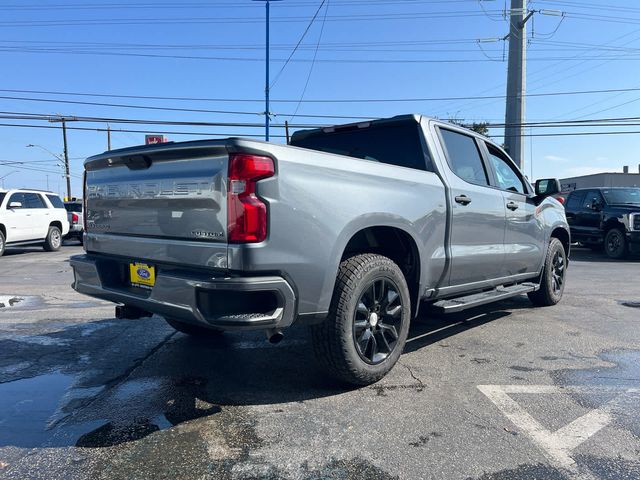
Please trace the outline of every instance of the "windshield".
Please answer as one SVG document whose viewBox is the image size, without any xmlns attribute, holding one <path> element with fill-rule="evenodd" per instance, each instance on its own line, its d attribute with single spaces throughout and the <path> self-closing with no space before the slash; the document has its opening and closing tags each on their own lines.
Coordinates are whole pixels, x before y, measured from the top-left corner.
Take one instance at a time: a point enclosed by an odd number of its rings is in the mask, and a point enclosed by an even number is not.
<svg viewBox="0 0 640 480">
<path fill-rule="evenodd" d="M 608 204 L 640 204 L 640 188 L 620 188 L 616 189 L 603 190 L 602 191 Z"/>
<path fill-rule="evenodd" d="M 2 204 L 2 200 L 3 202 L 5 195 L 6 197 L 6 192 L 0 192 L 0 204 Z"/>
</svg>

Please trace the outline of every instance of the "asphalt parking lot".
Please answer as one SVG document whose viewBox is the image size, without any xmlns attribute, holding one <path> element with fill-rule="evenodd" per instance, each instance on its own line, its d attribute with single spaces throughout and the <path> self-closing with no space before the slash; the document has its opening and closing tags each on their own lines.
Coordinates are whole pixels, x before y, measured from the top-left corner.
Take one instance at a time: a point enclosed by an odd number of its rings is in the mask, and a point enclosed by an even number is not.
<svg viewBox="0 0 640 480">
<path fill-rule="evenodd" d="M 46 253 L 37 248 L 10 250 L 0 260 L 0 479 L 170 479 L 323 478 L 552 479 L 640 479 L 640 260 L 615 262 L 588 250 L 574 249 L 564 299 L 556 308 L 534 309 L 525 297 L 451 316 L 434 317 L 423 313 L 413 325 L 401 363 L 381 382 L 368 388 L 345 390 L 325 379 L 314 362 L 305 329 L 291 330 L 279 346 L 268 345 L 263 334 L 228 334 L 222 339 L 196 340 L 175 332 L 160 319 L 116 320 L 111 305 L 74 293 L 68 256 L 82 251 L 78 246 L 65 246 L 59 252 Z"/>
</svg>

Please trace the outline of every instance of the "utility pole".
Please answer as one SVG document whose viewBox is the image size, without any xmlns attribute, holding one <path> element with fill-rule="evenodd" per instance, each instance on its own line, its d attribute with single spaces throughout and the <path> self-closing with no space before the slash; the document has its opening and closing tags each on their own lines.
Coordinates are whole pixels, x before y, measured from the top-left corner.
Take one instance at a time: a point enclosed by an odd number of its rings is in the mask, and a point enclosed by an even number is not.
<svg viewBox="0 0 640 480">
<path fill-rule="evenodd" d="M 60 122 L 62 123 L 63 139 L 64 150 L 63 153 L 64 167 L 66 180 L 67 192 L 67 198 L 71 198 L 70 166 L 69 162 L 68 151 L 67 137 L 66 124 L 67 121 L 74 121 L 77 119 L 74 117 L 67 117 L 59 116 L 49 118 L 49 122 L 55 123 Z M 36 146 L 44 149 L 45 148 L 38 145 L 34 145 L 30 144 L 29 146 Z M 58 158 L 60 156 L 53 154 Z"/>
<path fill-rule="evenodd" d="M 523 140 L 525 115 L 526 56 L 526 23 L 533 14 L 533 10 L 527 13 L 524 0 L 511 0 L 511 8 L 508 13 L 510 26 L 509 41 L 505 123 L 505 142 L 506 150 L 517 165 L 522 169 L 524 158 L 524 144 Z"/>
<path fill-rule="evenodd" d="M 111 149 L 111 134 L 110 127 L 111 126 L 107 125 L 107 150 L 110 151 Z"/>
<path fill-rule="evenodd" d="M 64 116 L 61 121 L 62 122 L 63 138 L 64 151 L 63 152 L 64 158 L 65 172 L 67 191 L 67 200 L 71 200 L 71 194 L 70 171 L 70 167 L 69 162 L 67 141 L 66 122 Z"/>
</svg>

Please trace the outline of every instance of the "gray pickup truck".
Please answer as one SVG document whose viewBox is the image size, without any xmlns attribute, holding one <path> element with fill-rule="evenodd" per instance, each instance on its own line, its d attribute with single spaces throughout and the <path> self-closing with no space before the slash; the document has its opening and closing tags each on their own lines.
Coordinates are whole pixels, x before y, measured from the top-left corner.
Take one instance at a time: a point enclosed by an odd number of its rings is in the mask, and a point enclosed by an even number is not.
<svg viewBox="0 0 640 480">
<path fill-rule="evenodd" d="M 75 291 L 117 303 L 116 316 L 127 319 L 158 314 L 177 330 L 194 335 L 218 334 L 226 330 L 265 330 L 270 341 L 277 342 L 294 322 L 311 326 L 315 353 L 328 372 L 342 381 L 363 385 L 380 380 L 398 360 L 406 341 L 410 322 L 420 307 L 452 312 L 526 293 L 535 305 L 554 305 L 563 293 L 571 237 L 562 205 L 549 196 L 559 192 L 558 180 L 540 180 L 534 190 L 502 149 L 484 137 L 463 128 L 415 114 L 404 116 L 294 133 L 290 146 L 236 138 L 143 146 L 105 152 L 85 160 L 85 255 L 71 257 Z"/>
</svg>

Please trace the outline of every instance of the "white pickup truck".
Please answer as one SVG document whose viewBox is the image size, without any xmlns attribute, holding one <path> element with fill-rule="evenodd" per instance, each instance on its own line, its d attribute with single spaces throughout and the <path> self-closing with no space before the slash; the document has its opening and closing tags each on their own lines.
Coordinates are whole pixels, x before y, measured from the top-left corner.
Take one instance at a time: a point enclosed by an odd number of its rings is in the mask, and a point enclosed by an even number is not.
<svg viewBox="0 0 640 480">
<path fill-rule="evenodd" d="M 67 212 L 61 199 L 54 192 L 20 189 L 0 190 L 0 256 L 2 256 L 6 247 L 40 244 L 48 251 L 54 251 L 60 248 L 63 236 L 69 232 L 69 222 L 67 218 Z"/>
</svg>

